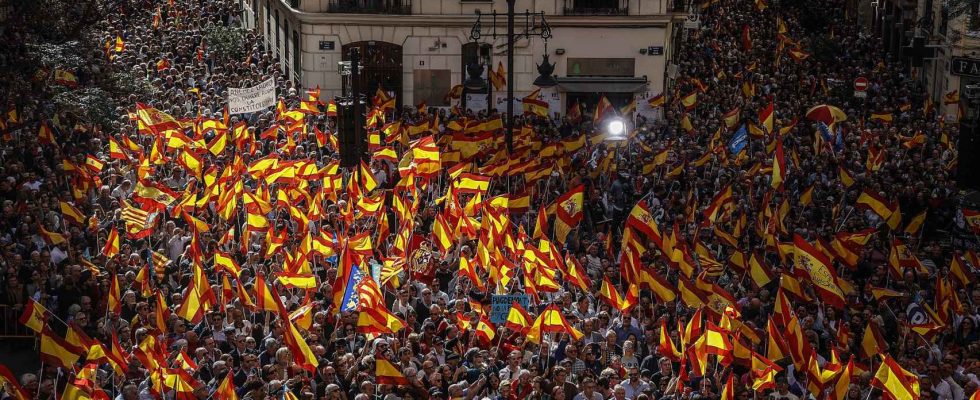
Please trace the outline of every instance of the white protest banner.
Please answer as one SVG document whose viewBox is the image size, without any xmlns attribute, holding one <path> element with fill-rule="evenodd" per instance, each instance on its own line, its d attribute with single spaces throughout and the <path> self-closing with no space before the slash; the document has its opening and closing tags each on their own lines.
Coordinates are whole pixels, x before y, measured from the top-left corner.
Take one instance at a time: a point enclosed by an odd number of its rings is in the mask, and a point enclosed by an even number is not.
<svg viewBox="0 0 980 400">
<path fill-rule="evenodd" d="M 247 88 L 228 88 L 228 102 L 229 114 L 236 114 L 256 112 L 275 105 L 276 101 L 276 91 L 274 78 L 270 78 L 255 86 Z"/>
</svg>

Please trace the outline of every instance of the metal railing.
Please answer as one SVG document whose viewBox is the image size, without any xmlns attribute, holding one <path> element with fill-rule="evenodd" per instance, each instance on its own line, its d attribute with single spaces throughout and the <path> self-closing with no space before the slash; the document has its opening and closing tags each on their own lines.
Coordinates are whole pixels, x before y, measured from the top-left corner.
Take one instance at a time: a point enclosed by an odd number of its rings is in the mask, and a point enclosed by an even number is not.
<svg viewBox="0 0 980 400">
<path fill-rule="evenodd" d="M 629 15 L 629 0 L 564 0 L 564 15 Z"/>
<path fill-rule="evenodd" d="M 19 323 L 20 312 L 15 310 L 10 305 L 0 305 L 0 338 L 32 338 L 35 334 L 23 325 Z"/>
<path fill-rule="evenodd" d="M 412 4 L 411 0 L 330 0 L 328 4 L 328 12 L 335 13 L 377 14 L 409 15 L 412 14 Z"/>
</svg>

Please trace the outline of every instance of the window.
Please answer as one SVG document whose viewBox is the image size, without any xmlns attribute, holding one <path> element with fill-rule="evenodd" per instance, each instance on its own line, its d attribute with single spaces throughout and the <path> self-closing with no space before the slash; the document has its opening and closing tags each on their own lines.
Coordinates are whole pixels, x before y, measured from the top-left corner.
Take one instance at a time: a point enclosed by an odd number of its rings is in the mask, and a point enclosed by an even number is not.
<svg viewBox="0 0 980 400">
<path fill-rule="evenodd" d="M 449 91 L 451 87 L 451 71 L 447 69 L 442 70 L 414 70 L 414 99 L 415 103 L 420 103 L 424 102 L 430 106 L 448 106 L 449 104 L 445 96 Z"/>
<path fill-rule="evenodd" d="M 288 19 L 284 23 L 284 32 L 285 38 L 282 44 L 283 50 L 283 57 L 281 61 L 284 67 L 284 71 L 288 80 L 290 73 L 290 41 L 289 37 L 290 33 Z"/>
<path fill-rule="evenodd" d="M 279 14 L 278 10 L 275 10 L 274 15 L 275 26 L 275 30 L 274 53 L 276 57 L 279 57 L 280 51 L 280 38 L 281 40 L 280 31 L 280 25 Z"/>
<path fill-rule="evenodd" d="M 297 78 L 301 78 L 301 62 L 300 41 L 300 37 L 297 31 L 293 30 L 293 68 L 295 75 L 296 73 Z"/>
<path fill-rule="evenodd" d="M 564 0 L 565 14 L 578 15 L 624 15 L 628 14 L 629 0 Z"/>
<path fill-rule="evenodd" d="M 271 47 L 269 43 L 271 39 L 271 18 L 270 11 L 271 7 L 270 0 L 267 0 L 264 11 L 265 15 L 266 22 L 265 31 L 265 39 L 266 47 L 267 51 L 271 50 Z"/>
</svg>

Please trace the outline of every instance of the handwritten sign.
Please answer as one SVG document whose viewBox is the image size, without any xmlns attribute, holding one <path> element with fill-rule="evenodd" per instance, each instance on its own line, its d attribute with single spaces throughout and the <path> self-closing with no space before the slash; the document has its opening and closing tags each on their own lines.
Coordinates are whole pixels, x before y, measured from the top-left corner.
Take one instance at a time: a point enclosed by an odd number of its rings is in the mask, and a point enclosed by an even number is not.
<svg viewBox="0 0 980 400">
<path fill-rule="evenodd" d="M 506 322 L 509 313 L 512 305 L 515 301 L 526 309 L 529 304 L 529 296 L 522 294 L 518 295 L 493 295 L 491 308 L 490 319 L 493 324 L 502 324 Z"/>
<path fill-rule="evenodd" d="M 250 113 L 262 110 L 266 108 L 275 106 L 276 100 L 276 91 L 274 78 L 270 78 L 265 81 L 255 86 L 247 88 L 228 88 L 228 106 L 230 114 L 235 114 Z"/>
</svg>

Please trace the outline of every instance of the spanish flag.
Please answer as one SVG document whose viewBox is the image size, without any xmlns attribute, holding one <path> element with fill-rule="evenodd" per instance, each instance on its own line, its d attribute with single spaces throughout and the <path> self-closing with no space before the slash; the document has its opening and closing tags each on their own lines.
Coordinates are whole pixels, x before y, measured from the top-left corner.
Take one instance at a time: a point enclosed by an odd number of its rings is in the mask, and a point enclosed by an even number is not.
<svg viewBox="0 0 980 400">
<path fill-rule="evenodd" d="M 880 389 L 894 399 L 903 399 L 918 400 L 920 395 L 920 390 L 919 379 L 917 375 L 903 369 L 891 356 L 886 354 L 883 361 L 874 376 L 871 382 L 872 386 Z"/>
<path fill-rule="evenodd" d="M 528 313 L 518 302 L 514 301 L 511 306 L 504 326 L 516 332 L 523 333 L 527 331 L 532 326 L 532 319 Z"/>
<path fill-rule="evenodd" d="M 379 385 L 386 385 L 405 386 L 409 385 L 408 379 L 392 364 L 387 360 L 380 358 L 376 360 L 376 379 L 375 383 Z"/>
<path fill-rule="evenodd" d="M 776 146 L 773 158 L 773 167 L 772 172 L 771 187 L 780 191 L 783 189 L 783 182 L 785 181 L 786 169 L 787 167 L 781 138 L 777 137 L 776 140 Z"/>
<path fill-rule="evenodd" d="M 584 185 L 579 185 L 556 199 L 557 208 L 556 206 L 555 237 L 557 242 L 563 244 L 569 233 L 576 227 L 583 217 Z"/>
<path fill-rule="evenodd" d="M 963 216 L 967 226 L 975 233 L 980 233 L 980 212 L 965 208 L 961 208 Z"/>
<path fill-rule="evenodd" d="M 741 110 L 740 107 L 736 107 L 729 111 L 723 116 L 723 120 L 727 128 L 730 129 L 737 125 L 740 119 L 740 114 Z"/>
<path fill-rule="evenodd" d="M 770 102 L 766 107 L 759 111 L 759 121 L 760 125 L 764 130 L 768 134 L 772 134 L 774 125 L 774 103 Z"/>
<path fill-rule="evenodd" d="M 41 333 L 45 329 L 49 313 L 45 307 L 32 298 L 28 298 L 28 303 L 24 305 L 24 310 L 19 319 L 20 323 L 37 333 Z"/>
<path fill-rule="evenodd" d="M 694 91 L 689 94 L 685 96 L 680 100 L 682 104 L 687 111 L 689 111 L 695 108 L 698 102 L 697 95 L 698 91 Z"/>
<path fill-rule="evenodd" d="M 752 47 L 752 42 L 749 25 L 745 24 L 742 29 L 742 36 L 741 34 L 743 48 L 746 52 L 751 51 Z"/>
<path fill-rule="evenodd" d="M 542 117 L 547 117 L 549 114 L 549 104 L 546 102 L 537 98 L 540 89 L 537 89 L 528 96 L 522 98 L 522 106 L 525 115 L 534 115 Z"/>
<path fill-rule="evenodd" d="M 703 226 L 707 226 L 715 222 L 719 216 L 723 215 L 723 208 L 732 201 L 733 197 L 732 186 L 729 184 L 717 193 L 710 204 L 703 212 L 705 220 L 703 222 Z"/>
<path fill-rule="evenodd" d="M 568 333 L 573 341 L 578 341 L 585 335 L 570 324 L 556 305 L 550 305 L 536 319 L 529 330 L 526 335 L 528 341 L 535 344 L 540 344 L 543 333 L 552 333 L 563 332 Z"/>
<path fill-rule="evenodd" d="M 120 249 L 120 242 L 118 230 L 113 227 L 109 229 L 108 236 L 106 240 L 106 243 L 102 250 L 102 254 L 108 258 L 112 258 L 118 254 Z"/>
<path fill-rule="evenodd" d="M 631 296 L 629 293 L 625 298 L 619 294 L 608 279 L 608 277 L 604 277 L 602 285 L 598 297 L 608 304 L 621 312 L 627 311 L 637 304 L 638 296 Z M 635 285 L 630 285 L 630 291 L 631 293 L 635 291 Z"/>
<path fill-rule="evenodd" d="M 794 235 L 795 259 L 796 267 L 800 268 L 808 274 L 813 285 L 821 295 L 825 302 L 839 309 L 843 309 L 845 305 L 845 297 L 843 291 L 840 287 L 838 281 L 838 276 L 831 262 L 825 254 L 817 249 L 803 238 L 797 234 Z"/>
<path fill-rule="evenodd" d="M 231 371 L 230 371 L 221 382 L 213 394 L 215 398 L 225 399 L 232 400 L 238 400 L 239 398 L 236 391 L 233 380 L 233 375 Z"/>
<path fill-rule="evenodd" d="M 295 363 L 304 369 L 312 373 L 317 370 L 318 362 L 317 358 L 310 348 L 306 341 L 300 334 L 292 322 L 288 320 L 288 316 L 283 316 L 284 331 L 283 335 L 283 339 L 293 355 Z"/>
<path fill-rule="evenodd" d="M 665 97 L 664 93 L 661 93 L 657 95 L 648 99 L 647 101 L 649 106 L 652 108 L 658 107 L 662 107 L 665 103 L 666 98 Z"/>
<path fill-rule="evenodd" d="M 51 365 L 71 370 L 84 350 L 76 347 L 72 345 L 48 329 L 43 329 L 40 334 L 40 360 Z"/>
<path fill-rule="evenodd" d="M 893 114 L 886 112 L 876 112 L 871 114 L 869 120 L 873 121 L 877 120 L 887 124 L 893 122 Z"/>
<path fill-rule="evenodd" d="M 660 339 L 658 349 L 660 354 L 675 362 L 681 361 L 682 353 L 677 348 L 673 341 L 667 333 L 666 324 L 666 319 L 662 319 L 660 329 Z"/>
<path fill-rule="evenodd" d="M 856 206 L 867 209 L 872 211 L 884 220 L 887 220 L 895 210 L 892 207 L 888 202 L 879 195 L 877 193 L 871 192 L 865 189 L 857 199 Z"/>
</svg>

